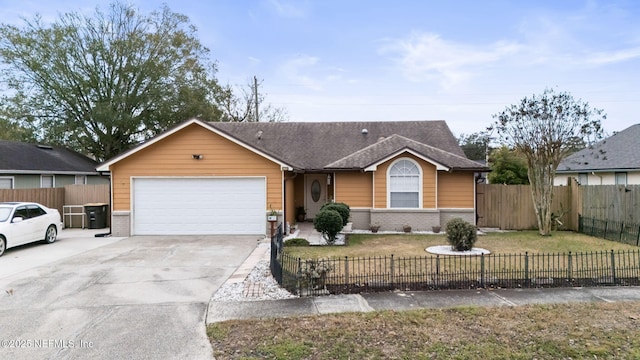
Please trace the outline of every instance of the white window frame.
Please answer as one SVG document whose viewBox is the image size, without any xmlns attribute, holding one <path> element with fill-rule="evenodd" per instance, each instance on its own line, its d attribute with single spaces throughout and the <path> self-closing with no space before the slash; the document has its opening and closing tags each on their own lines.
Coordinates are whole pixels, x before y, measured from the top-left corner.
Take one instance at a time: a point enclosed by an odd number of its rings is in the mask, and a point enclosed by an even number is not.
<svg viewBox="0 0 640 360">
<path fill-rule="evenodd" d="M 588 173 L 578 173 L 578 175 L 577 179 L 579 184 L 582 185 L 588 185 Z"/>
<path fill-rule="evenodd" d="M 615 178 L 615 184 L 618 185 L 622 185 L 626 186 L 628 182 L 628 177 L 627 172 L 615 172 L 614 176 Z M 624 178 L 623 181 L 618 181 L 621 180 L 623 179 L 619 179 L 619 176 Z"/>
<path fill-rule="evenodd" d="M 422 168 L 418 162 L 411 158 L 406 157 L 402 157 L 397 159 L 391 163 L 387 170 L 386 178 L 387 180 L 387 208 L 400 209 L 419 209 L 423 208 L 423 172 Z M 403 161 L 407 161 L 415 165 L 418 170 L 418 207 L 413 207 L 408 208 L 392 207 L 391 204 L 391 173 L 395 165 Z"/>
<path fill-rule="evenodd" d="M 77 185 L 86 185 L 87 183 L 87 176 L 85 175 L 75 175 L 74 180 L 74 184 Z M 79 180 L 80 178 L 80 182 Z"/>
<path fill-rule="evenodd" d="M 11 182 L 11 186 L 8 188 L 1 188 L 4 189 L 14 189 L 15 187 L 15 178 L 12 176 L 0 176 L 0 180 L 10 180 Z"/>
<path fill-rule="evenodd" d="M 54 188 L 55 186 L 55 175 L 41 175 L 41 182 L 40 187 L 43 188 Z M 47 178 L 51 178 L 51 186 L 45 186 L 45 179 Z"/>
</svg>

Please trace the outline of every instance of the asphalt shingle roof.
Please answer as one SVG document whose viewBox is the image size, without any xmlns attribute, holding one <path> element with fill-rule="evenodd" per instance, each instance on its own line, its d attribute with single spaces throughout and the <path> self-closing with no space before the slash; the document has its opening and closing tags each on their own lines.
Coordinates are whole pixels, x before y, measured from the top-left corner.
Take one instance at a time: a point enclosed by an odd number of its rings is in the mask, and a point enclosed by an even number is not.
<svg viewBox="0 0 640 360">
<path fill-rule="evenodd" d="M 581 150 L 571 155 L 562 161 L 557 170 L 559 172 L 572 172 L 614 170 L 623 170 L 640 169 L 640 124 L 636 124 L 605 139 L 597 143 L 592 147 Z"/>
<path fill-rule="evenodd" d="M 46 146 L 28 143 L 0 140 L 0 172 L 5 173 L 39 172 L 52 173 L 64 173 L 68 172 L 75 173 L 96 173 L 97 162 L 83 155 L 63 147 L 51 146 Z"/>
<path fill-rule="evenodd" d="M 479 170 L 484 170 L 485 166 L 468 159 L 464 156 L 456 155 L 434 147 L 420 143 L 402 136 L 395 134 L 387 138 L 381 140 L 372 145 L 353 154 L 347 156 L 326 166 L 329 169 L 362 169 L 382 160 L 391 154 L 395 154 L 403 150 L 410 150 L 445 166 L 456 169 Z"/>
<path fill-rule="evenodd" d="M 233 123 L 211 122 L 211 126 L 257 149 L 298 169 L 309 171 L 327 169 L 330 164 L 333 169 L 363 168 L 362 163 L 375 162 L 376 158 L 383 157 L 404 148 L 409 148 L 448 167 L 468 170 L 485 169 L 482 165 L 467 159 L 445 121 L 398 121 L 396 122 L 297 122 L 275 123 Z"/>
</svg>

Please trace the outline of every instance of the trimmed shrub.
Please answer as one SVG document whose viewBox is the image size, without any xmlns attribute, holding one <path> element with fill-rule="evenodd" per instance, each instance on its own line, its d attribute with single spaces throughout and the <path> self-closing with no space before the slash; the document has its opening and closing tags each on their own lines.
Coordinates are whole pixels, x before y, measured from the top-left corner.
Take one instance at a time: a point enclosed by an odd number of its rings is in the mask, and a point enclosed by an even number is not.
<svg viewBox="0 0 640 360">
<path fill-rule="evenodd" d="M 348 222 L 350 214 L 350 209 L 348 205 L 344 203 L 338 203 L 328 202 L 330 203 L 326 203 L 321 207 L 320 211 L 327 210 L 332 210 L 337 211 L 340 215 L 342 219 L 342 225 L 345 226 Z"/>
<path fill-rule="evenodd" d="M 467 222 L 460 218 L 455 218 L 446 223 L 446 235 L 449 243 L 454 251 L 467 251 L 472 249 L 477 239 L 477 232 L 475 226 Z"/>
<path fill-rule="evenodd" d="M 286 247 L 300 247 L 309 246 L 310 244 L 307 239 L 301 238 L 293 238 L 285 241 L 283 246 Z"/>
<path fill-rule="evenodd" d="M 326 209 L 321 211 L 315 216 L 314 221 L 314 227 L 317 231 L 321 233 L 329 245 L 333 245 L 335 242 L 337 234 L 341 231 L 343 227 L 342 222 L 343 221 L 341 215 L 336 210 Z"/>
</svg>

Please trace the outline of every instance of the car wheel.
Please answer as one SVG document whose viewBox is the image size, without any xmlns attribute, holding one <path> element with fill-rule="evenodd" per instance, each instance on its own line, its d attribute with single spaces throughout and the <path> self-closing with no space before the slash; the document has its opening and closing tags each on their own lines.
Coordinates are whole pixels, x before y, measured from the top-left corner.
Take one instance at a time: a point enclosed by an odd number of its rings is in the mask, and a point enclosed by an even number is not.
<svg viewBox="0 0 640 360">
<path fill-rule="evenodd" d="M 6 246 L 6 239 L 2 236 L 0 236 L 0 257 L 5 252 Z"/>
<path fill-rule="evenodd" d="M 50 225 L 47 229 L 45 236 L 45 242 L 50 244 L 51 243 L 55 242 L 57 235 L 57 231 L 55 226 L 54 225 Z"/>
</svg>

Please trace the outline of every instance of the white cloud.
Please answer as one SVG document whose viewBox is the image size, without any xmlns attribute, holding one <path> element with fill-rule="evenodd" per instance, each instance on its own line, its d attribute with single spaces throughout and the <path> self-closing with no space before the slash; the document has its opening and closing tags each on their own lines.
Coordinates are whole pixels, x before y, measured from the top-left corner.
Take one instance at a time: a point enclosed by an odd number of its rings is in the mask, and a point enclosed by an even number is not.
<svg viewBox="0 0 640 360">
<path fill-rule="evenodd" d="M 520 51 L 521 47 L 518 43 L 498 42 L 485 46 L 480 46 L 448 41 L 433 33 L 414 33 L 407 38 L 390 40 L 380 49 L 380 53 L 393 55 L 405 76 L 411 81 L 437 80 L 442 88 L 449 89 L 461 83 L 474 76 L 481 66 L 498 62 L 507 57 Z"/>
<path fill-rule="evenodd" d="M 345 77 L 350 71 L 338 66 L 332 66 L 322 63 L 318 57 L 307 55 L 298 55 L 285 61 L 279 66 L 277 71 L 280 77 L 284 78 L 291 84 L 305 88 L 316 92 L 323 91 L 332 86 L 343 86 L 358 82 L 358 80 Z"/>
<path fill-rule="evenodd" d="M 287 61 L 282 65 L 280 66 L 279 71 L 282 75 L 290 81 L 296 84 L 299 84 L 307 88 L 318 91 L 323 89 L 321 82 L 310 75 L 319 60 L 317 57 L 305 55 L 300 55 Z"/>
<path fill-rule="evenodd" d="M 306 9 L 303 8 L 299 2 L 294 3 L 290 1 L 284 0 L 268 0 L 268 4 L 273 8 L 278 15 L 283 17 L 290 18 L 295 18 L 304 17 L 306 14 Z"/>
<path fill-rule="evenodd" d="M 635 59 L 640 57 L 640 47 L 635 47 L 616 51 L 608 52 L 596 52 L 591 54 L 584 59 L 587 64 L 598 65 L 606 65 L 623 62 Z"/>
<path fill-rule="evenodd" d="M 258 58 L 252 56 L 248 56 L 248 60 L 252 67 L 253 66 L 258 65 L 263 62 L 262 61 L 262 60 Z"/>
</svg>

